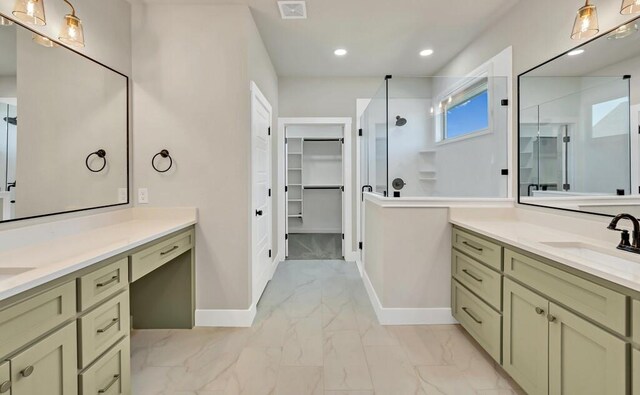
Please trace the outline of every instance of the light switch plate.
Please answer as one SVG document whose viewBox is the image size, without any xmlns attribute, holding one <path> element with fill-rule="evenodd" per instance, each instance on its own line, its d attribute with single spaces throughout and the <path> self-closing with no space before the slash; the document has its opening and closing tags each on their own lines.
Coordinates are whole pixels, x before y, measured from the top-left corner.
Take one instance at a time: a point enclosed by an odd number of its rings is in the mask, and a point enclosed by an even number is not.
<svg viewBox="0 0 640 395">
<path fill-rule="evenodd" d="M 148 204 L 149 202 L 148 189 L 146 188 L 139 188 L 138 191 L 138 203 L 141 204 Z"/>
<path fill-rule="evenodd" d="M 127 188 L 119 188 L 118 191 L 118 203 L 127 203 L 128 193 L 128 192 Z"/>
</svg>

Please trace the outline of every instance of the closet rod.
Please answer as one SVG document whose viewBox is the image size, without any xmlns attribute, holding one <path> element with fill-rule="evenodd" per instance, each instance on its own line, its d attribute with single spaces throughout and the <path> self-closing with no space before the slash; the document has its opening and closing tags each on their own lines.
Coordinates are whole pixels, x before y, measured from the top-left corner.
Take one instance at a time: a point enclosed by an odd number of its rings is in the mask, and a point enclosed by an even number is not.
<svg viewBox="0 0 640 395">
<path fill-rule="evenodd" d="M 326 139 L 320 138 L 316 138 L 306 139 L 305 137 L 304 141 L 307 142 L 333 142 L 331 141 L 340 142 L 341 140 L 341 138 L 324 138 Z"/>
<path fill-rule="evenodd" d="M 333 189 L 342 190 L 343 187 L 341 186 L 305 186 L 304 189 L 310 189 L 327 190 L 331 190 Z"/>
</svg>

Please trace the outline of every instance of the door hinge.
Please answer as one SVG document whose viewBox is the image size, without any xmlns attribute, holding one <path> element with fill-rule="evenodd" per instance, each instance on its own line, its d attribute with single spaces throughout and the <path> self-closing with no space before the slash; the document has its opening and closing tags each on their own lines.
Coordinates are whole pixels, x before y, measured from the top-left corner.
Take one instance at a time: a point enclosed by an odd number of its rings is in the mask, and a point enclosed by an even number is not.
<svg viewBox="0 0 640 395">
<path fill-rule="evenodd" d="M 569 143 L 571 140 L 570 136 L 564 136 L 562 140 L 564 144 L 565 143 Z"/>
<path fill-rule="evenodd" d="M 508 106 L 509 104 L 509 100 L 507 99 L 502 99 L 501 102 L 501 106 Z"/>
<path fill-rule="evenodd" d="M 272 251 L 270 248 L 268 252 L 268 257 L 271 258 L 272 256 Z"/>
<path fill-rule="evenodd" d="M 288 240 L 289 236 L 288 234 L 285 234 L 285 240 Z"/>
<path fill-rule="evenodd" d="M 342 238 L 343 241 L 345 238 L 345 236 L 343 232 L 341 236 Z"/>
<path fill-rule="evenodd" d="M 363 136 L 363 129 L 359 129 L 358 132 L 358 136 Z"/>
<path fill-rule="evenodd" d="M 344 138 L 341 138 L 340 140 L 343 145 L 344 143 Z"/>
<path fill-rule="evenodd" d="M 285 186 L 285 192 L 288 192 L 288 186 Z"/>
<path fill-rule="evenodd" d="M 508 175 L 509 173 L 508 169 L 501 169 L 501 175 Z"/>
<path fill-rule="evenodd" d="M 363 242 L 359 242 L 358 247 L 361 251 L 363 248 Z"/>
<path fill-rule="evenodd" d="M 285 144 L 288 144 L 288 138 L 285 138 Z"/>
<path fill-rule="evenodd" d="M 272 193 L 271 192 L 271 188 L 269 188 L 268 191 L 268 195 L 270 198 Z"/>
<path fill-rule="evenodd" d="M 344 186 L 342 186 L 340 187 L 342 192 L 344 192 Z"/>
<path fill-rule="evenodd" d="M 271 127 L 268 127 L 268 134 L 270 137 L 271 133 Z"/>
<path fill-rule="evenodd" d="M 566 183 L 567 184 L 563 184 L 563 190 L 567 191 L 570 190 L 570 184 Z"/>
</svg>

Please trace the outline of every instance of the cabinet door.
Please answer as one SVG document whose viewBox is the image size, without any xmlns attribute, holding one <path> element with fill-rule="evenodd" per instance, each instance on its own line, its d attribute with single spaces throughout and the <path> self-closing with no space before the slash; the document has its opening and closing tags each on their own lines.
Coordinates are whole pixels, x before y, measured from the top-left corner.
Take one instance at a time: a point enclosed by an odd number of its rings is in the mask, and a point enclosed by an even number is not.
<svg viewBox="0 0 640 395">
<path fill-rule="evenodd" d="M 605 394 L 609 395 L 626 394 L 627 346 L 623 341 L 585 320 L 550 302 L 549 323 L 549 394 L 554 395 L 566 394 L 597 395 Z"/>
<path fill-rule="evenodd" d="M 640 350 L 634 349 L 633 352 L 632 368 L 633 374 L 632 382 L 633 384 L 633 388 L 632 395 L 640 395 Z"/>
<path fill-rule="evenodd" d="M 503 367 L 526 392 L 531 395 L 548 393 L 548 322 L 546 316 L 548 309 L 549 302 L 544 298 L 506 278 L 504 284 L 503 355 Z"/>
<path fill-rule="evenodd" d="M 10 369 L 9 362 L 0 363 L 0 394 L 9 394 L 12 386 L 10 374 Z"/>
<path fill-rule="evenodd" d="M 36 394 L 59 395 L 77 395 L 77 353 L 76 326 L 74 322 L 57 331 L 10 359 L 13 383 L 12 395 L 32 395 Z"/>
</svg>

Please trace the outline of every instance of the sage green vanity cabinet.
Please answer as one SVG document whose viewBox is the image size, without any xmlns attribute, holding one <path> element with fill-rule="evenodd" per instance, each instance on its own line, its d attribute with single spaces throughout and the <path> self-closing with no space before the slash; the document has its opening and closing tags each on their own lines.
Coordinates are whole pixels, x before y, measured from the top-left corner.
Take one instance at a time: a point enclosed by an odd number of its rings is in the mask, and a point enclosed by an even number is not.
<svg viewBox="0 0 640 395">
<path fill-rule="evenodd" d="M 110 350 L 86 370 L 80 374 L 79 378 L 81 395 L 94 395 L 98 394 L 119 395 L 127 395 L 131 393 L 130 384 L 130 338 L 126 337 L 119 342 L 115 347 Z"/>
<path fill-rule="evenodd" d="M 78 281 L 79 307 L 78 311 L 83 311 L 117 293 L 128 285 L 128 273 L 129 269 L 128 262 L 128 258 L 125 257 L 102 268 L 80 277 Z"/>
<path fill-rule="evenodd" d="M 548 356 L 549 334 L 548 323 L 546 315 L 549 309 L 549 301 L 537 294 L 506 278 L 504 284 L 503 350 L 503 367 L 529 395 L 548 394 L 549 360 Z"/>
<path fill-rule="evenodd" d="M 640 395 L 640 350 L 634 349 L 632 352 L 633 356 L 632 357 L 632 369 L 633 373 L 632 382 L 633 387 L 632 394 L 635 395 Z"/>
<path fill-rule="evenodd" d="M 637 346 L 640 347 L 640 301 L 634 299 L 633 303 L 632 314 L 632 320 L 633 339 Z"/>
<path fill-rule="evenodd" d="M 10 358 L 10 365 L 12 377 L 11 395 L 33 395 L 37 394 L 58 395 L 72 395 L 77 394 L 77 357 L 76 326 L 74 322 L 53 333 L 32 345 L 25 350 Z"/>
<path fill-rule="evenodd" d="M 9 362 L 0 363 L 0 394 L 9 394 L 12 385 L 10 373 L 10 367 Z"/>
<path fill-rule="evenodd" d="M 622 340 L 561 307 L 551 302 L 549 312 L 549 395 L 556 395 L 565 394 L 598 395 L 605 394 L 609 395 L 626 394 L 627 350 L 627 344 Z"/>
<path fill-rule="evenodd" d="M 492 357 L 499 361 L 507 373 L 530 395 L 591 395 L 640 395 L 640 303 L 637 292 L 571 269 L 564 270 L 563 265 L 454 226 L 452 242 L 452 314 Z M 501 331 L 487 330 L 492 322 L 501 322 Z M 492 260 L 487 253 L 481 257 L 476 249 L 491 251 Z M 500 264 L 495 264 L 496 256 L 501 256 Z M 496 289 L 500 289 L 499 298 L 495 296 Z M 497 349 L 501 356 L 496 357 Z"/>
</svg>

